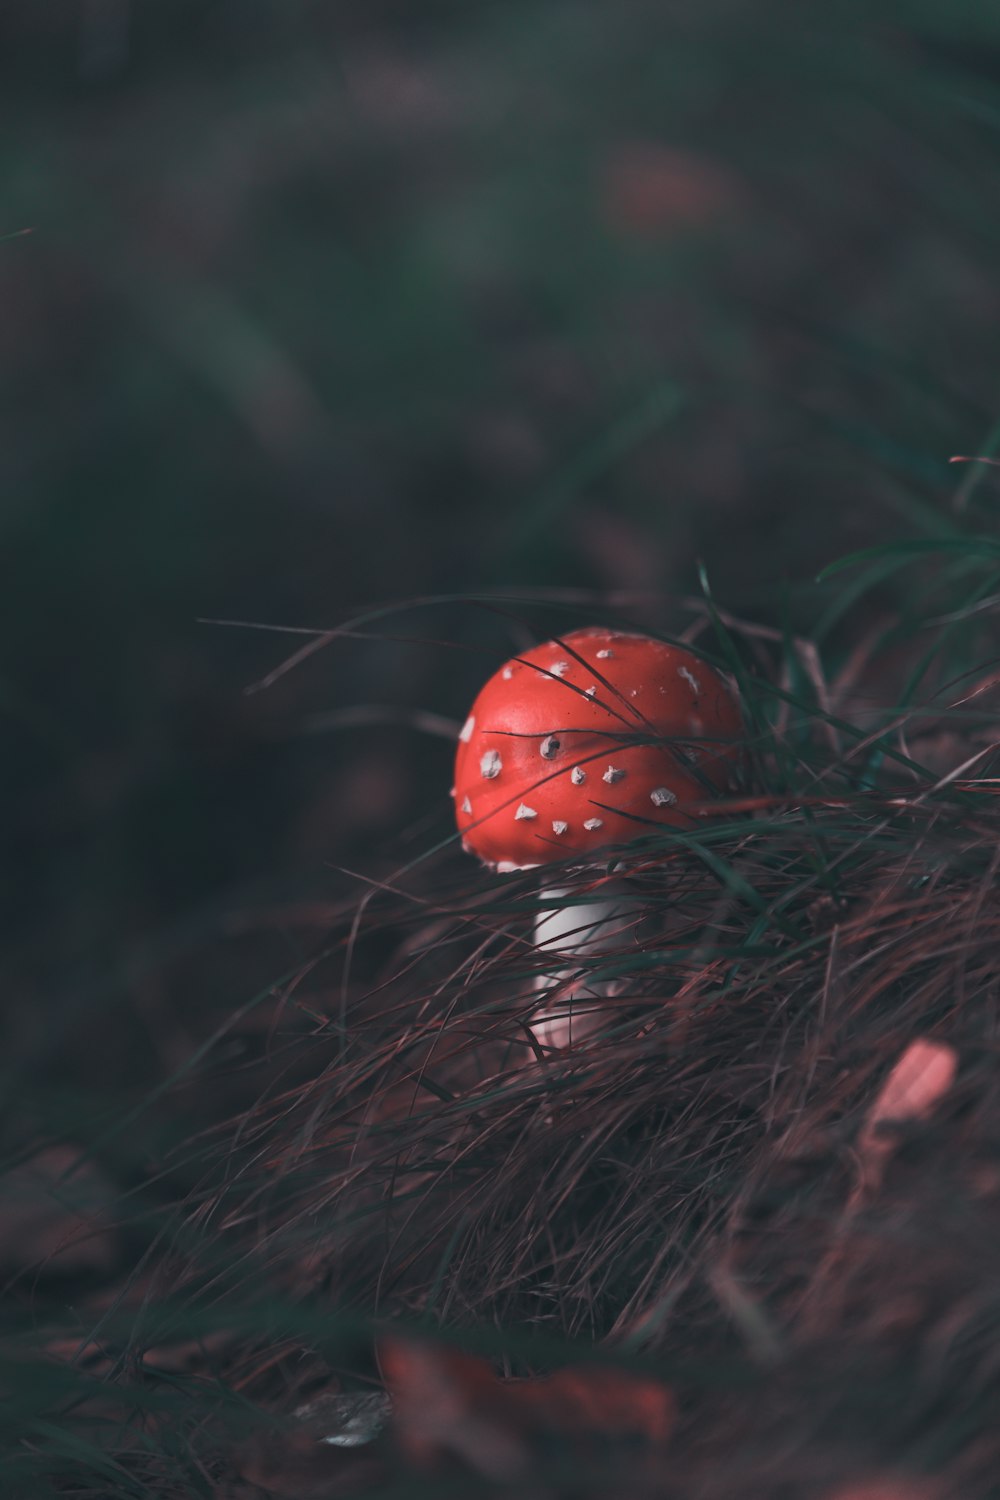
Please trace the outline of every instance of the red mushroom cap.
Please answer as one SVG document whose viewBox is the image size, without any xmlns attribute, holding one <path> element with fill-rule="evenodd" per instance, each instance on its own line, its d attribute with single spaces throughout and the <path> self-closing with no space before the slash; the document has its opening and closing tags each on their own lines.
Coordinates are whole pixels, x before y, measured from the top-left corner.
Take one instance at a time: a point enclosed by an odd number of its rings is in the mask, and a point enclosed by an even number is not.
<svg viewBox="0 0 1000 1500">
<path fill-rule="evenodd" d="M 464 848 L 500 870 L 525 869 L 578 854 L 588 863 L 599 846 L 626 841 L 659 826 L 690 826 L 712 794 L 733 787 L 742 758 L 743 723 L 737 702 L 721 675 L 688 650 L 634 634 L 589 628 L 539 646 L 509 661 L 488 681 L 476 699 L 458 740 L 454 790 L 456 817 Z"/>
</svg>

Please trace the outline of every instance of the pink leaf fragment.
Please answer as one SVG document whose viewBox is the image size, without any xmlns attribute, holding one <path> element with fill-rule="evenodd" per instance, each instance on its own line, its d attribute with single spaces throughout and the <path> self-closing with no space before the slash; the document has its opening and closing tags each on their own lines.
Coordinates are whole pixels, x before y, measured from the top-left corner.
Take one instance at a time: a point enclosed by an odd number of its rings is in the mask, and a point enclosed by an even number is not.
<svg viewBox="0 0 1000 1500">
<path fill-rule="evenodd" d="M 873 1162 L 881 1160 L 892 1148 L 892 1142 L 878 1130 L 886 1123 L 900 1123 L 927 1118 L 954 1083 L 958 1062 L 957 1053 L 950 1045 L 921 1038 L 909 1045 L 885 1081 L 869 1112 L 859 1136 L 858 1147 L 863 1157 Z"/>
<path fill-rule="evenodd" d="M 934 1500 L 941 1493 L 936 1487 L 932 1489 L 922 1480 L 886 1477 L 863 1480 L 827 1495 L 826 1500 Z"/>
</svg>

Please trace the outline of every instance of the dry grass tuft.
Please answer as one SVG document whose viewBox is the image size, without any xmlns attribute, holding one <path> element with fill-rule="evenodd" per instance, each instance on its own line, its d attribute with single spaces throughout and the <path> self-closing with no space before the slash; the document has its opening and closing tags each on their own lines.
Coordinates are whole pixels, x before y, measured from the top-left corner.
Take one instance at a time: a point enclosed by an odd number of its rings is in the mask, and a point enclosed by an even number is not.
<svg viewBox="0 0 1000 1500">
<path fill-rule="evenodd" d="M 578 961 L 613 989 L 598 1023 L 569 1050 L 541 1046 L 531 1023 L 558 1002 L 566 958 L 545 958 L 530 942 L 539 891 L 532 873 L 498 880 L 443 845 L 335 912 L 320 951 L 265 998 L 269 1051 L 245 1108 L 186 1143 L 165 1165 L 196 1181 L 164 1225 L 143 1277 L 104 1312 L 88 1369 L 101 1388 L 203 1403 L 198 1422 L 146 1409 L 139 1444 L 114 1459 L 142 1492 L 154 1472 L 162 1494 L 181 1493 L 197 1472 L 215 1495 L 406 1492 L 415 1453 L 441 1483 L 524 1486 L 527 1461 L 539 1495 L 632 1493 L 701 1499 L 885 1494 L 987 1496 L 1000 1456 L 990 1417 L 1000 1381 L 1000 974 L 1000 804 L 975 737 L 989 731 L 991 687 L 952 689 L 931 681 L 921 706 L 857 713 L 857 679 L 826 681 L 816 652 L 719 620 L 724 660 L 741 678 L 755 767 L 752 787 L 690 832 L 647 834 L 609 856 L 605 872 L 558 871 L 584 907 L 607 879 L 628 892 L 635 913 L 618 939 Z M 478 1360 L 418 1354 L 430 1375 L 403 1390 L 399 1433 L 358 1451 L 327 1444 L 296 1415 L 380 1382 L 374 1340 L 394 1328 L 411 1338 L 462 1342 Z M 572 1441 L 572 1425 L 605 1379 L 608 1392 L 653 1391 L 672 1415 L 668 1440 L 620 1442 L 626 1419 Z M 542 1375 L 597 1360 L 596 1374 L 532 1385 Z M 479 1431 L 514 1467 L 473 1460 Z M 431 1422 L 426 1405 L 440 1386 L 453 1417 Z M 543 1394 L 574 1389 L 547 1426 Z M 412 1413 L 438 1434 L 422 1446 Z"/>
</svg>

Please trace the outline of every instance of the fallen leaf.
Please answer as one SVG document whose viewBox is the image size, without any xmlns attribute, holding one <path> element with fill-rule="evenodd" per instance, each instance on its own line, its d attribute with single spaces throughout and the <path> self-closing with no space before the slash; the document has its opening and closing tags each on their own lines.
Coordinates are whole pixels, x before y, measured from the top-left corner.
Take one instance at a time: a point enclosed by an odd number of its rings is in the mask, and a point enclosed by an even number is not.
<svg viewBox="0 0 1000 1500">
<path fill-rule="evenodd" d="M 629 1440 L 659 1447 L 667 1440 L 675 1419 L 674 1394 L 660 1383 L 601 1366 L 567 1367 L 548 1376 L 502 1381 L 486 1361 L 434 1345 L 393 1338 L 382 1341 L 378 1355 L 393 1404 L 392 1425 L 401 1448 L 413 1462 L 427 1466 L 447 1455 L 457 1457 L 487 1478 L 510 1480 L 528 1472 L 539 1444 L 553 1438 L 571 1440 L 576 1445 Z"/>
<path fill-rule="evenodd" d="M 671 1391 L 659 1383 L 606 1367 L 587 1366 L 566 1368 L 546 1377 L 508 1383 L 508 1392 L 538 1424 L 540 1430 L 549 1430 L 569 1436 L 577 1435 L 585 1430 L 604 1438 L 642 1440 L 653 1446 L 662 1445 L 670 1435 L 676 1415 L 676 1403 Z"/>
<path fill-rule="evenodd" d="M 858 1148 L 868 1173 L 878 1175 L 885 1160 L 894 1148 L 894 1142 L 884 1127 L 927 1118 L 951 1087 L 957 1071 L 958 1059 L 955 1050 L 946 1044 L 920 1038 L 909 1045 L 885 1081 L 869 1111 L 858 1137 Z"/>
<path fill-rule="evenodd" d="M 910 1044 L 885 1081 L 868 1115 L 861 1139 L 870 1139 L 879 1127 L 888 1122 L 898 1123 L 927 1117 L 952 1086 L 957 1069 L 957 1053 L 946 1044 L 919 1039 Z"/>
<path fill-rule="evenodd" d="M 528 1468 L 529 1454 L 497 1393 L 498 1382 L 487 1362 L 450 1350 L 400 1339 L 385 1339 L 379 1345 L 379 1360 L 392 1403 L 392 1426 L 401 1449 L 416 1464 L 428 1467 L 447 1453 L 464 1460 L 473 1469 L 494 1480 L 513 1479 Z"/>
</svg>

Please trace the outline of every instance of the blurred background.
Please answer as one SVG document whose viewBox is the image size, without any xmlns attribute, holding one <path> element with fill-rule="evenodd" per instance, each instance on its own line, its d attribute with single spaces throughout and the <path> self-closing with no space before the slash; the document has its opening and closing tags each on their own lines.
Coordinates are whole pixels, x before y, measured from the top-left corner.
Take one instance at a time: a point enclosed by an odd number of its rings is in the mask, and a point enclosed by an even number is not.
<svg viewBox="0 0 1000 1500">
<path fill-rule="evenodd" d="M 0 514 L 4 824 L 4 1097 L 22 1135 L 48 1111 L 116 1108 L 182 1063 L 205 1030 L 302 955 L 281 913 L 332 898 L 350 887 L 338 865 L 380 874 L 448 832 L 451 749 L 445 733 L 502 657 L 537 634 L 605 617 L 668 629 L 703 560 L 720 601 L 756 619 L 821 631 L 834 654 L 851 643 L 850 599 L 812 582 L 819 567 L 857 546 L 993 515 L 990 471 L 948 468 L 950 454 L 992 452 L 998 415 L 1000 11 L 977 0 L 846 0 L 806 7 L 775 0 L 364 0 L 6 0 L 0 12 Z M 455 598 L 397 610 L 249 694 L 304 639 L 202 621 L 328 628 L 378 605 Z M 463 597 L 524 593 L 498 615 Z"/>
</svg>

